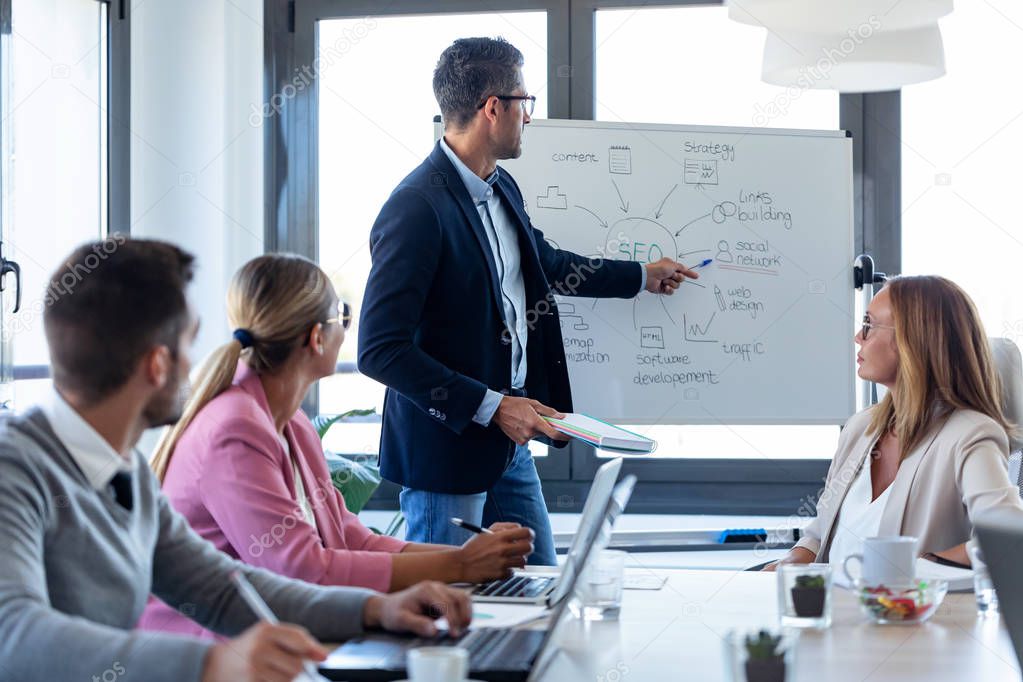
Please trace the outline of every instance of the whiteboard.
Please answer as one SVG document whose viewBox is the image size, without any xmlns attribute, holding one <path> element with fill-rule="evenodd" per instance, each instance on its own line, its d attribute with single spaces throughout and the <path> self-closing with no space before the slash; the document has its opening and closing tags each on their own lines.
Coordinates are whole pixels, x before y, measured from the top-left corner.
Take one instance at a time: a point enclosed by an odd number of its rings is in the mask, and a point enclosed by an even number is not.
<svg viewBox="0 0 1023 682">
<path fill-rule="evenodd" d="M 596 258 L 653 262 L 665 255 L 691 266 L 709 257 L 714 261 L 669 297 L 643 292 L 634 300 L 557 297 L 575 410 L 615 422 L 639 424 L 842 424 L 855 410 L 852 163 L 851 141 L 844 132 L 606 123 L 587 121 L 535 120 L 525 127 L 522 156 L 498 163 L 519 183 L 530 218 L 552 246 Z"/>
</svg>

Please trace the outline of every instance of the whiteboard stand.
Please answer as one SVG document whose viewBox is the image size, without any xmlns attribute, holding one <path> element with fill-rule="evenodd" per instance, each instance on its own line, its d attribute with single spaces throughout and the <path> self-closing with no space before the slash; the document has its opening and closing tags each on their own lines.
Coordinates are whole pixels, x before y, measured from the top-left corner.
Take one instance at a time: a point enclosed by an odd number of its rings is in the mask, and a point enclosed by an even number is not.
<svg viewBox="0 0 1023 682">
<path fill-rule="evenodd" d="M 886 273 L 876 271 L 872 256 L 865 254 L 861 254 L 855 259 L 853 267 L 854 286 L 862 295 L 861 299 L 864 312 L 874 296 L 874 285 L 883 283 L 887 281 Z M 877 388 L 874 382 L 863 381 L 861 388 L 861 400 L 863 408 L 877 403 Z"/>
</svg>

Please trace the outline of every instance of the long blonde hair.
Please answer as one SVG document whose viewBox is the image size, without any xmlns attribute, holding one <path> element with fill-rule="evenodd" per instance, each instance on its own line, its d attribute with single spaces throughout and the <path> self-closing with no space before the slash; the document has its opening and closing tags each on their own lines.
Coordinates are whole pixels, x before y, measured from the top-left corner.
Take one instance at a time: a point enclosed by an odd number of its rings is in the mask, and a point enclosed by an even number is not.
<svg viewBox="0 0 1023 682">
<path fill-rule="evenodd" d="M 159 480 L 163 481 L 174 450 L 181 436 L 201 409 L 217 396 L 231 386 L 240 358 L 259 374 L 278 370 L 304 341 L 312 326 L 331 317 L 337 306 L 337 297 L 327 275 L 314 263 L 300 256 L 291 254 L 267 254 L 248 261 L 232 278 L 227 295 L 228 324 L 251 346 L 244 347 L 241 340 L 234 338 L 213 351 L 204 362 L 195 380 L 192 393 L 178 422 L 163 433 L 151 461 L 151 466 Z"/>
<path fill-rule="evenodd" d="M 975 410 L 993 419 L 1009 432 L 1015 431 L 1002 412 L 1000 383 L 982 322 L 970 297 L 956 284 L 940 276 L 901 276 L 890 279 L 885 287 L 890 296 L 896 344 L 899 360 L 894 387 L 875 408 L 868 433 L 874 435 L 893 430 L 900 442 L 900 458 L 905 458 L 920 442 L 933 421 L 958 408 Z"/>
</svg>

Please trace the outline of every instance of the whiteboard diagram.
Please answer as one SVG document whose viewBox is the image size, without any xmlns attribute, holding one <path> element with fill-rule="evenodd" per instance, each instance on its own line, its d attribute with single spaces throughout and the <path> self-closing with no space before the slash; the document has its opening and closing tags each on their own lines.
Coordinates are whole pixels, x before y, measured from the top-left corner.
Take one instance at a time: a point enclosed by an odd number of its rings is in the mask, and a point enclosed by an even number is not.
<svg viewBox="0 0 1023 682">
<path fill-rule="evenodd" d="M 589 257 L 594 268 L 605 259 L 652 263 L 666 256 L 689 266 L 713 258 L 698 280 L 687 280 L 672 297 L 643 293 L 631 300 L 557 296 L 575 410 L 626 423 L 842 423 L 854 411 L 852 173 L 850 140 L 841 132 L 786 131 L 535 120 L 525 130 L 522 157 L 499 163 L 520 185 L 533 226 L 543 231 L 548 243 Z"/>
</svg>

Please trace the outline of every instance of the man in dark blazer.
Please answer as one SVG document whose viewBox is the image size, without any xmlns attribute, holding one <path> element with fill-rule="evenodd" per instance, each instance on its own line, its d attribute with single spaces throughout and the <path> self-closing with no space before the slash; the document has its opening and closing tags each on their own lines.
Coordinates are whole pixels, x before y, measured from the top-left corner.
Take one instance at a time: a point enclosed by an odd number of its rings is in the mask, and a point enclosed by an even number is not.
<svg viewBox="0 0 1023 682">
<path fill-rule="evenodd" d="M 378 215 L 370 236 L 372 267 L 365 294 L 359 334 L 359 371 L 387 385 L 380 448 L 382 475 L 404 487 L 399 498 L 411 541 L 462 544 L 468 533 L 448 523 L 452 516 L 486 526 L 496 521 L 519 522 L 536 533 L 531 564 L 556 565 L 553 540 L 539 479 L 527 445 L 532 438 L 545 438 L 558 448 L 566 439 L 541 418 L 573 410 L 555 295 L 631 298 L 643 290 L 669 295 L 693 272 L 668 258 L 649 264 L 585 257 L 551 247 L 531 223 L 516 182 L 496 161 L 520 156 L 523 127 L 529 123 L 535 97 L 528 96 L 522 79 L 522 53 L 502 39 L 459 39 L 441 54 L 432 83 L 444 119 L 445 133 L 428 158 L 396 187 Z"/>
</svg>

